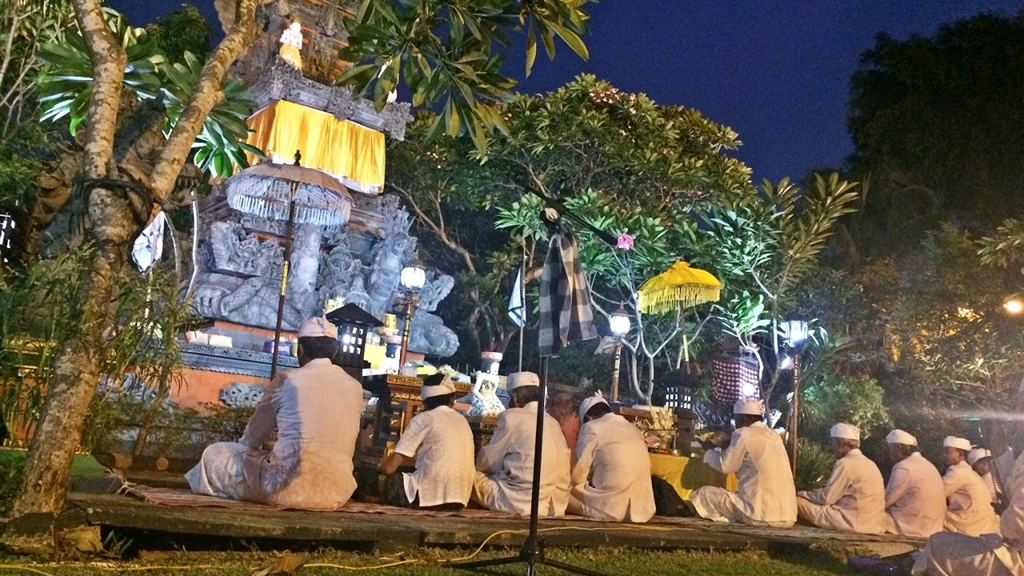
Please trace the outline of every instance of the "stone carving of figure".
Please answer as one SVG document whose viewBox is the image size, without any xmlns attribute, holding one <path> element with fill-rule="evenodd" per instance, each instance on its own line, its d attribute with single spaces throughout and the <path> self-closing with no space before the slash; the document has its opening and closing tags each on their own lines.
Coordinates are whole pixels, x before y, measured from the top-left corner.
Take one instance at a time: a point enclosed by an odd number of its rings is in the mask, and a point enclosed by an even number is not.
<svg viewBox="0 0 1024 576">
<path fill-rule="evenodd" d="M 283 60 L 297 69 L 302 70 L 303 66 L 300 51 L 303 45 L 302 26 L 298 18 L 293 16 L 286 17 L 286 27 L 280 38 L 280 47 L 279 54 Z"/>
<path fill-rule="evenodd" d="M 377 318 L 382 318 L 387 308 L 391 295 L 399 286 L 401 271 L 407 262 L 412 259 L 415 248 L 415 239 L 406 233 L 389 236 L 375 247 L 368 288 L 370 313 Z"/>
<path fill-rule="evenodd" d="M 409 349 L 431 355 L 445 357 L 453 355 L 457 351 L 459 344 L 459 340 L 455 332 L 445 326 L 442 319 L 438 316 L 429 312 L 415 311 L 410 331 Z"/>
<path fill-rule="evenodd" d="M 435 278 L 435 274 L 432 272 L 428 274 L 428 278 L 420 292 L 420 298 L 417 310 L 428 312 L 435 312 L 440 302 L 449 295 L 454 286 L 454 280 L 451 276 L 445 275 L 440 275 Z"/>
</svg>

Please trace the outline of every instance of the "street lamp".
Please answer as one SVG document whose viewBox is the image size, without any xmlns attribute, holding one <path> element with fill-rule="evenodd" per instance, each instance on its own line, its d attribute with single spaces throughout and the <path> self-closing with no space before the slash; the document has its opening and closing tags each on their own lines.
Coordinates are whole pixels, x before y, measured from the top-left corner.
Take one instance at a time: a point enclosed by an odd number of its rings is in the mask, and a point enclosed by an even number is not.
<svg viewBox="0 0 1024 576">
<path fill-rule="evenodd" d="M 402 374 L 407 358 L 409 340 L 412 317 L 418 294 L 425 284 L 426 276 L 425 270 L 420 266 L 418 260 L 414 260 L 410 265 L 403 268 L 400 277 L 401 286 L 406 290 L 406 318 L 403 333 L 402 344 L 399 367 L 399 374 Z"/>
<path fill-rule="evenodd" d="M 808 323 L 800 320 L 789 320 L 781 323 L 780 327 L 787 344 L 792 350 L 793 388 L 793 396 L 791 422 L 791 465 L 794 476 L 796 475 L 798 442 L 798 425 L 800 388 L 800 350 L 808 335 Z"/>
<path fill-rule="evenodd" d="M 1024 310 L 1024 301 L 1018 296 L 1013 296 L 1004 301 L 1003 306 L 1007 313 L 1014 315 L 1021 314 Z"/>
<path fill-rule="evenodd" d="M 614 365 L 611 392 L 611 396 L 612 402 L 618 402 L 618 388 L 620 371 L 622 340 L 624 336 L 628 333 L 631 327 L 631 320 L 623 304 L 621 302 L 619 308 L 609 317 L 609 323 L 611 331 L 616 341 Z"/>
</svg>

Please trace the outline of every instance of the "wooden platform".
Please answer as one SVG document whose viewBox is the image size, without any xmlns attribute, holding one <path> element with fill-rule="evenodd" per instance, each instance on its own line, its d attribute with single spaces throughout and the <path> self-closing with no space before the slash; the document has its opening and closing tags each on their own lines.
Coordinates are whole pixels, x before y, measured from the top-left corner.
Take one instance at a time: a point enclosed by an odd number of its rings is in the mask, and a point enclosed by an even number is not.
<svg viewBox="0 0 1024 576">
<path fill-rule="evenodd" d="M 254 541 L 267 540 L 380 549 L 389 550 L 428 546 L 478 546 L 489 538 L 488 546 L 519 546 L 528 525 L 527 520 L 512 518 L 506 519 L 410 516 L 343 512 L 320 513 L 292 511 L 170 507 L 147 503 L 128 496 L 72 493 L 66 515 L 91 525 L 117 529 Z M 871 536 L 832 532 L 801 526 L 786 530 L 753 527 L 686 519 L 672 519 L 639 526 L 578 520 L 541 520 L 542 537 L 549 546 L 570 547 L 631 547 L 647 549 L 760 550 L 800 549 L 822 551 L 841 557 L 856 555 L 884 556 L 903 553 L 921 547 L 924 542 L 891 536 Z"/>
</svg>

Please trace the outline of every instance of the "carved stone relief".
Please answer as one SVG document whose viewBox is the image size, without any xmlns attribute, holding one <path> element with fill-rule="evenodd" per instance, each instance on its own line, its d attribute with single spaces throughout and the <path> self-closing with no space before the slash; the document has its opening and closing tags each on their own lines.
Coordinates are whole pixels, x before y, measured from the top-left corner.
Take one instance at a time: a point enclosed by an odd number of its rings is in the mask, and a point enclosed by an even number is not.
<svg viewBox="0 0 1024 576">
<path fill-rule="evenodd" d="M 220 401 L 226 405 L 233 408 L 248 407 L 255 407 L 262 399 L 265 392 L 265 386 L 236 382 L 222 389 L 219 394 Z"/>
</svg>

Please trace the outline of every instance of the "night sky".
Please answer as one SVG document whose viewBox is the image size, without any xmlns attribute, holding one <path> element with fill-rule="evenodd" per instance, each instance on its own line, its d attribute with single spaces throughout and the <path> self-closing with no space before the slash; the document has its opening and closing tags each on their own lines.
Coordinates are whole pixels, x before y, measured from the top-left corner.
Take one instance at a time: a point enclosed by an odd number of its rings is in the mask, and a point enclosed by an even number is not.
<svg viewBox="0 0 1024 576">
<path fill-rule="evenodd" d="M 861 53 L 873 45 L 875 33 L 884 31 L 902 40 L 913 34 L 930 35 L 942 24 L 986 11 L 1012 15 L 1024 9 L 1023 0 L 865 0 L 761 1 L 607 0 L 587 6 L 592 16 L 587 43 L 592 57 L 585 63 L 562 44 L 555 62 L 548 62 L 542 49 L 530 78 L 520 82 L 519 91 L 534 93 L 552 90 L 581 73 L 592 73 L 625 91 L 646 93 L 660 103 L 685 105 L 699 110 L 708 118 L 736 129 L 745 145 L 736 155 L 753 168 L 756 178 L 803 177 L 810 169 L 840 166 L 852 148 L 845 127 L 849 80 Z M 112 7 L 126 13 L 133 25 L 141 26 L 178 7 L 183 0 L 109 0 Z M 524 71 L 521 47 L 507 62 L 509 73 L 521 78 Z M 212 0 L 192 0 L 218 28 Z"/>
</svg>

